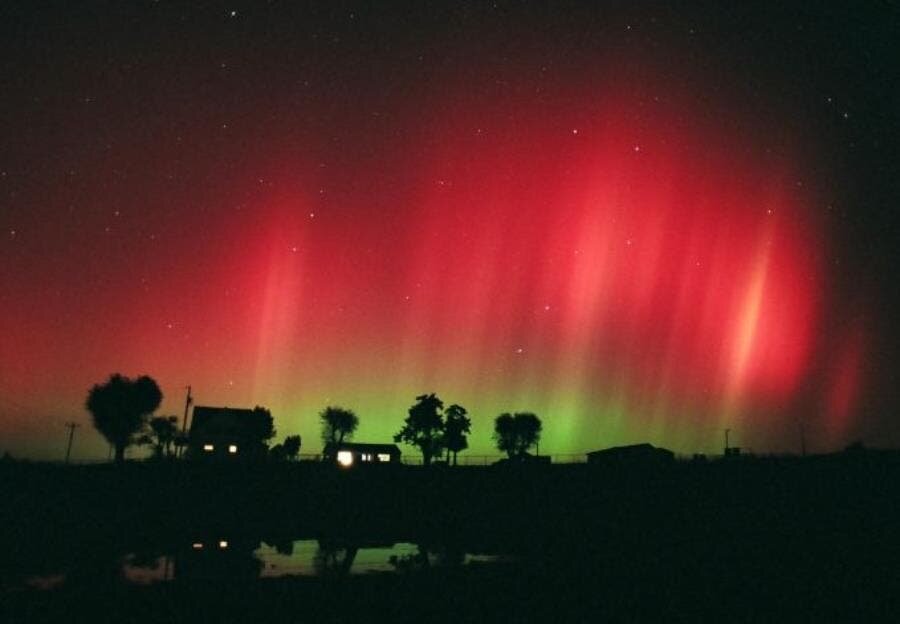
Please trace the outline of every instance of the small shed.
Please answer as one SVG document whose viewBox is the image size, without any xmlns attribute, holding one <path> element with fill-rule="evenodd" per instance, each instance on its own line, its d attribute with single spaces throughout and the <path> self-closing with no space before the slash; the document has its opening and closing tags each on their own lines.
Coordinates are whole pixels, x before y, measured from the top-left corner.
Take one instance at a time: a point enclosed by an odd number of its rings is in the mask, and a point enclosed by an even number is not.
<svg viewBox="0 0 900 624">
<path fill-rule="evenodd" d="M 327 443 L 323 451 L 323 456 L 339 465 L 346 467 L 357 465 L 394 465 L 400 463 L 401 453 L 400 449 L 394 444 L 356 443 L 343 442 L 345 443 Z"/>
<path fill-rule="evenodd" d="M 624 465 L 635 466 L 662 465 L 674 463 L 674 453 L 670 450 L 653 446 L 648 443 L 641 443 L 632 445 L 613 447 L 587 453 L 587 462 L 591 464 Z"/>
</svg>

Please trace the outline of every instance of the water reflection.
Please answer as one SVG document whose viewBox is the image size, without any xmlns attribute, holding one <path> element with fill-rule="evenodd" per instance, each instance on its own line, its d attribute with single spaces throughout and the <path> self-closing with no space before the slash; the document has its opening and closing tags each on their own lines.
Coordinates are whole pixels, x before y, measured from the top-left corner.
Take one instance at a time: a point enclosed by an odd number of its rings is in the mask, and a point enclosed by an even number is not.
<svg viewBox="0 0 900 624">
<path fill-rule="evenodd" d="M 260 541 L 243 538 L 228 538 L 220 536 L 210 536 L 194 540 L 189 544 L 183 543 L 174 555 L 174 579 L 179 580 L 252 580 L 259 577 L 264 564 L 255 554 L 260 546 Z"/>
<path fill-rule="evenodd" d="M 389 543 L 323 538 L 318 540 L 252 539 L 237 536 L 207 535 L 179 541 L 176 547 L 167 549 L 149 548 L 123 555 L 94 552 L 81 557 L 78 562 L 46 574 L 29 577 L 25 584 L 38 589 L 52 589 L 62 585 L 108 583 L 148 584 L 172 581 L 252 581 L 256 579 L 289 576 L 315 576 L 334 580 L 350 575 L 381 573 L 411 573 L 435 566 L 462 566 L 474 563 L 491 563 L 501 560 L 500 556 L 469 553 L 462 549 L 430 546 L 406 542 Z"/>
</svg>

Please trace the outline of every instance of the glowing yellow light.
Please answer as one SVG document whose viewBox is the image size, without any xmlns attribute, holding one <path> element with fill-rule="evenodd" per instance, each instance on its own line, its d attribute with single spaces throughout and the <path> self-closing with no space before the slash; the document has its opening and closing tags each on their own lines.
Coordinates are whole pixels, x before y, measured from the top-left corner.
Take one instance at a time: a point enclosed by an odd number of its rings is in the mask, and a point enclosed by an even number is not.
<svg viewBox="0 0 900 624">
<path fill-rule="evenodd" d="M 353 455 L 351 451 L 339 451 L 337 454 L 337 462 L 341 465 L 345 467 L 350 467 L 353 463 Z"/>
<path fill-rule="evenodd" d="M 390 462 L 391 457 L 390 454 L 384 453 L 379 453 L 377 456 L 379 462 Z"/>
<path fill-rule="evenodd" d="M 220 540 L 219 543 L 219 547 L 220 549 L 224 549 L 228 548 L 228 541 L 224 540 Z"/>
<path fill-rule="evenodd" d="M 203 548 L 203 543 L 196 542 L 192 544 L 192 548 L 196 550 L 199 550 Z"/>
<path fill-rule="evenodd" d="M 229 453 L 230 453 L 234 454 L 237 453 L 238 449 L 237 445 L 229 445 L 228 449 Z"/>
<path fill-rule="evenodd" d="M 203 450 L 207 452 L 212 452 L 214 449 L 214 445 L 210 444 L 204 444 L 203 446 Z"/>
</svg>

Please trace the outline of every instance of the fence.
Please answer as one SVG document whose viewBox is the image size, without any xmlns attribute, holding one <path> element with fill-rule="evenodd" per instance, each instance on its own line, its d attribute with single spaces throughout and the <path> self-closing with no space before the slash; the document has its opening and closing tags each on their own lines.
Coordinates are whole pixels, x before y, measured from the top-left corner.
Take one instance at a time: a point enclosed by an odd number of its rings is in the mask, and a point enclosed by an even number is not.
<svg viewBox="0 0 900 624">
<path fill-rule="evenodd" d="M 500 454 L 480 455 L 464 453 L 457 456 L 457 465 L 464 466 L 484 466 L 491 465 L 508 457 Z M 586 455 L 582 453 L 571 453 L 569 454 L 561 454 L 541 455 L 541 457 L 549 457 L 552 464 L 573 464 L 586 463 Z M 423 465 L 423 456 L 416 454 L 405 454 L 401 455 L 401 464 L 414 466 Z M 111 463 L 111 459 L 72 459 L 69 464 L 76 465 L 94 465 Z M 322 453 L 300 453 L 295 461 L 318 462 L 323 460 Z M 446 456 L 434 458 L 433 462 L 446 462 Z M 149 459 L 146 457 L 128 457 L 129 461 Z M 56 461 L 52 460 L 47 463 L 64 464 L 62 460 Z"/>
<path fill-rule="evenodd" d="M 457 465 L 466 466 L 481 466 L 490 465 L 507 458 L 507 456 L 498 454 L 486 455 L 460 454 L 457 458 Z M 575 454 L 561 454 L 543 455 L 540 457 L 549 457 L 552 464 L 565 464 L 586 463 L 586 456 L 583 452 Z M 421 455 L 405 454 L 401 456 L 401 462 L 406 465 L 422 465 L 423 459 Z M 446 461 L 446 457 L 433 460 L 434 461 Z"/>
</svg>

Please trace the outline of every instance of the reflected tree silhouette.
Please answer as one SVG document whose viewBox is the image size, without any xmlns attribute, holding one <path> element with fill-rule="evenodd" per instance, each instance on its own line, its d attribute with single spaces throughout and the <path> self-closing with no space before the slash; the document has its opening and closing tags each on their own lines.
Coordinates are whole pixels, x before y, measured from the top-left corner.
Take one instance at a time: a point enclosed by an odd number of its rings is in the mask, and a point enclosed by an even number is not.
<svg viewBox="0 0 900 624">
<path fill-rule="evenodd" d="M 350 545 L 331 540 L 321 539 L 318 542 L 317 550 L 313 558 L 313 567 L 317 575 L 326 578 L 342 578 L 348 575 L 351 569 L 358 551 L 358 546 Z"/>
<path fill-rule="evenodd" d="M 392 555 L 389 559 L 390 564 L 396 571 L 407 573 L 429 568 L 431 563 L 429 557 L 428 550 L 424 544 L 417 544 L 417 553 L 406 555 Z"/>
</svg>

